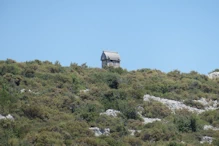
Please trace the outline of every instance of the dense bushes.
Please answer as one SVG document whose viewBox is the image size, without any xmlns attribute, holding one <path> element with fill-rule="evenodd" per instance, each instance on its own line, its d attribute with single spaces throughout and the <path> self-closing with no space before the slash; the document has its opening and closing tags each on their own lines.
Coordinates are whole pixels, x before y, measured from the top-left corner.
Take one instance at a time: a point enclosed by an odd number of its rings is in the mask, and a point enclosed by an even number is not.
<svg viewBox="0 0 219 146">
<path fill-rule="evenodd" d="M 159 102 L 155 101 L 150 101 L 148 102 L 144 102 L 143 106 L 144 110 L 143 109 L 142 115 L 146 116 L 144 117 L 155 118 L 164 118 L 171 114 L 171 111 L 166 106 Z"/>
<path fill-rule="evenodd" d="M 11 112 L 13 108 L 13 104 L 17 101 L 16 97 L 12 97 L 14 96 L 9 94 L 11 93 L 9 93 L 4 85 L 2 85 L 2 89 L 0 89 L 0 110 L 1 114 L 6 114 L 10 113 L 10 110 Z"/>
<path fill-rule="evenodd" d="M 145 130 L 141 132 L 141 136 L 140 136 L 143 141 L 166 141 L 175 140 L 179 139 L 179 134 L 178 134 L 176 129 L 174 125 L 170 124 L 171 123 L 167 124 L 158 122 L 154 123 L 153 123 L 147 126 L 147 130 L 146 128 Z"/>
<path fill-rule="evenodd" d="M 46 114 L 41 105 L 23 105 L 22 110 L 27 117 L 32 118 L 39 118 L 43 120 L 44 119 L 47 117 L 48 119 L 47 112 Z"/>
<path fill-rule="evenodd" d="M 16 75 L 14 74 L 19 74 L 20 70 L 15 64 L 11 64 L 7 65 L 9 64 L 4 64 L 0 66 L 0 75 L 3 75 L 7 73 L 10 73 Z"/>
<path fill-rule="evenodd" d="M 208 111 L 201 114 L 201 119 L 205 120 L 206 121 L 210 124 L 211 124 L 216 127 L 218 127 L 219 125 L 219 110 L 218 109 L 214 111 Z"/>
<path fill-rule="evenodd" d="M 202 130 L 204 124 L 208 123 L 219 128 L 219 123 L 218 110 L 205 112 L 200 115 L 196 115 L 192 114 L 187 111 L 177 111 L 175 115 L 164 105 L 156 101 L 144 102 L 142 98 L 144 94 L 149 94 L 176 100 L 184 100 L 185 104 L 198 108 L 203 108 L 203 106 L 193 100 L 201 97 L 216 100 L 218 99 L 219 87 L 218 80 L 209 80 L 206 75 L 201 75 L 193 71 L 189 73 L 182 73 L 176 70 L 166 74 L 158 70 L 142 69 L 135 71 L 128 71 L 124 69 L 108 67 L 104 69 L 94 68 L 89 68 L 85 63 L 81 65 L 73 63 L 68 67 L 62 67 L 58 61 L 54 63 L 47 61 L 41 61 L 37 60 L 19 63 L 10 59 L 0 62 L 0 114 L 4 116 L 11 113 L 15 120 L 0 120 L 0 145 L 86 145 L 106 145 L 124 146 L 128 145 L 132 146 L 139 145 L 170 145 L 168 146 L 183 145 L 179 142 L 183 141 L 197 145 L 198 141 L 202 135 L 208 134 L 214 137 L 218 137 L 218 132 L 214 131 L 206 132 Z M 110 136 L 105 136 L 95 137 L 89 127 L 110 128 Z M 142 112 L 142 115 L 149 118 L 161 118 L 163 121 L 144 125 L 142 120 L 137 112 Z M 115 109 L 121 112 L 117 117 L 113 117 L 99 114 L 104 112 L 108 109 Z M 130 135 L 129 129 L 142 130 L 141 132 L 136 132 L 134 136 Z M 214 145 L 218 143 L 218 139 L 214 139 Z"/>
<path fill-rule="evenodd" d="M 196 132 L 202 128 L 200 120 L 198 116 L 192 114 L 185 110 L 181 110 L 183 111 L 178 111 L 174 117 L 174 122 L 177 126 L 178 130 L 181 132 Z"/>
<path fill-rule="evenodd" d="M 110 88 L 117 89 L 118 89 L 119 83 L 119 78 L 118 74 L 114 73 L 104 72 L 99 72 L 101 73 L 96 73 L 92 74 L 91 79 L 93 83 L 103 83 L 107 84 Z"/>
</svg>

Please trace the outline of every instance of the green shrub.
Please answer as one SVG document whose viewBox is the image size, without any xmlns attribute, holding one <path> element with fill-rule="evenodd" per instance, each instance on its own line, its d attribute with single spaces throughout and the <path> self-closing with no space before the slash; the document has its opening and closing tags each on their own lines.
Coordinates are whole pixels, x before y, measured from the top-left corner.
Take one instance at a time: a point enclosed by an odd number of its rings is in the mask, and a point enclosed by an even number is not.
<svg viewBox="0 0 219 146">
<path fill-rule="evenodd" d="M 45 145 L 60 145 L 64 144 L 63 138 L 61 134 L 57 132 L 51 131 L 53 132 L 47 131 L 41 131 L 37 136 L 36 141 L 34 145 L 38 146 Z"/>
<path fill-rule="evenodd" d="M 124 142 L 130 145 L 131 146 L 142 146 L 143 144 L 143 143 L 139 138 L 128 136 L 130 137 L 125 137 L 124 140 Z"/>
<path fill-rule="evenodd" d="M 183 111 L 178 111 L 176 115 L 174 117 L 174 123 L 175 123 L 177 127 L 180 132 L 187 132 L 191 131 L 192 132 L 196 132 L 202 128 L 202 126 L 201 126 L 199 117 L 195 115 L 188 112 L 189 111 L 185 111 L 181 110 Z"/>
<path fill-rule="evenodd" d="M 183 102 L 183 103 L 189 106 L 194 107 L 200 109 L 204 109 L 204 105 L 198 102 L 196 102 L 190 99 L 188 99 Z"/>
<path fill-rule="evenodd" d="M 15 75 L 20 73 L 20 69 L 18 68 L 16 64 L 6 64 L 8 65 L 4 64 L 0 66 L 0 75 L 2 75 L 2 76 L 7 73 L 10 73 Z"/>
<path fill-rule="evenodd" d="M 129 72 L 124 69 L 111 67 L 103 69 L 97 68 L 89 68 L 85 63 L 81 65 L 71 63 L 70 67 L 64 67 L 57 61 L 53 64 L 52 62 L 35 60 L 24 63 L 18 63 L 9 59 L 5 61 L 0 61 L 0 85 L 5 85 L 0 87 L 0 113 L 4 116 L 10 113 L 16 120 L 0 120 L 0 145 L 70 145 L 113 145 L 117 146 L 136 145 L 181 145 L 180 141 L 184 141 L 190 145 L 199 145 L 200 136 L 207 135 L 215 138 L 213 144 L 217 146 L 218 131 L 203 131 L 202 125 L 208 123 L 215 127 L 219 127 L 219 118 L 218 110 L 212 111 L 207 111 L 201 114 L 196 115 L 184 110 L 178 111 L 174 114 L 164 105 L 155 101 L 143 102 L 143 95 L 148 94 L 175 100 L 184 100 L 187 105 L 199 108 L 204 108 L 199 104 L 192 101 L 201 97 L 209 99 L 217 100 L 219 92 L 219 79 L 211 80 L 205 75 L 201 75 L 193 71 L 189 73 L 182 73 L 176 70 L 166 74 L 158 70 L 144 69 Z M 136 110 L 139 106 L 143 107 L 142 114 L 147 117 L 156 118 L 162 118 L 161 122 L 150 123 L 145 125 Z M 110 128 L 110 136 L 95 137 L 89 127 Z M 113 117 L 99 114 L 108 109 L 115 109 L 121 112 L 117 117 Z M 128 129 L 141 130 L 141 132 L 131 136 Z M 27 91 L 21 94 L 21 89 L 25 89 Z M 85 89 L 89 89 L 88 92 L 84 92 Z"/>
<path fill-rule="evenodd" d="M 218 109 L 216 110 L 212 111 L 214 110 L 207 111 L 201 114 L 201 119 L 206 121 L 210 123 L 211 124 L 217 123 L 219 119 L 219 110 Z M 219 123 L 216 125 L 214 126 L 219 126 Z"/>
<path fill-rule="evenodd" d="M 16 97 L 15 97 L 10 94 L 9 93 L 6 88 L 4 85 L 0 91 L 0 110 L 1 114 L 9 114 L 13 107 L 12 105 L 17 101 Z"/>
<path fill-rule="evenodd" d="M 169 146 L 185 146 L 185 144 L 174 142 L 170 142 L 166 145 Z"/>
<path fill-rule="evenodd" d="M 168 141 L 175 140 L 179 138 L 179 135 L 176 130 L 175 126 L 169 123 L 170 124 L 160 123 L 162 122 L 157 122 L 155 123 L 154 123 L 147 125 L 147 129 L 143 130 L 140 134 L 142 136 L 140 136 L 143 141 Z"/>
<path fill-rule="evenodd" d="M 97 83 L 102 82 L 106 84 L 111 88 L 114 89 L 118 89 L 119 85 L 119 78 L 118 74 L 114 73 L 106 72 L 99 72 L 101 73 L 96 73 L 91 76 L 91 78 L 92 82 Z"/>
<path fill-rule="evenodd" d="M 16 61 L 11 59 L 8 59 L 4 62 L 7 64 L 11 64 L 16 63 Z"/>
<path fill-rule="evenodd" d="M 213 145 L 215 146 L 219 146 L 219 138 L 217 138 L 213 140 Z"/>
<path fill-rule="evenodd" d="M 22 76 L 23 75 L 28 78 L 32 78 L 35 77 L 35 70 L 31 68 L 27 68 L 29 67 L 25 68 L 26 69 L 22 72 Z"/>
<path fill-rule="evenodd" d="M 127 73 L 127 70 L 125 69 L 120 68 L 122 67 L 115 68 L 111 66 L 107 66 L 103 69 L 105 69 L 110 72 L 115 73 L 117 73 L 121 75 L 122 74 Z"/>
<path fill-rule="evenodd" d="M 77 140 L 76 140 L 74 144 L 77 145 L 92 146 L 111 146 L 107 144 L 107 142 L 101 139 L 97 138 L 94 138 L 90 137 L 92 138 L 87 137 L 85 138 L 80 138 Z"/>
<path fill-rule="evenodd" d="M 144 110 L 142 113 L 142 115 L 146 116 L 144 117 L 155 118 L 164 118 L 171 114 L 171 110 L 167 107 L 161 103 L 156 101 L 152 101 L 154 100 L 148 102 L 144 102 L 143 106 Z"/>
<path fill-rule="evenodd" d="M 42 106 L 34 105 L 23 105 L 22 108 L 23 113 L 28 117 L 31 118 L 39 118 L 43 120 L 46 118 L 48 118 L 47 115 L 48 114 L 44 111 Z"/>
</svg>

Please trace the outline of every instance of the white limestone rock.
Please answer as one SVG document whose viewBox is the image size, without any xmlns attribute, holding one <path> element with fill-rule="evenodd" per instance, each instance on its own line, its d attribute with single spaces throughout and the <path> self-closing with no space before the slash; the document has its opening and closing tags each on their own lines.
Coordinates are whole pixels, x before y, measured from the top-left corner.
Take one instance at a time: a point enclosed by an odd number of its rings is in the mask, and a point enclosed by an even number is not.
<svg viewBox="0 0 219 146">
<path fill-rule="evenodd" d="M 161 121 L 161 119 L 157 118 L 149 118 L 142 116 L 143 115 L 139 112 L 138 111 L 139 116 L 144 120 L 143 124 L 145 124 L 152 123 L 157 121 Z"/>
<path fill-rule="evenodd" d="M 199 114 L 205 111 L 213 109 L 217 109 L 216 108 L 210 107 L 206 107 L 204 111 L 204 109 L 199 109 L 185 105 L 185 104 L 179 101 L 172 100 L 158 97 L 153 96 L 146 94 L 143 98 L 144 101 L 148 101 L 153 100 L 158 101 L 162 103 L 168 107 L 174 114 L 175 112 L 175 110 L 186 109 L 191 112 L 194 112 Z M 214 104 L 216 107 L 216 102 Z"/>
<path fill-rule="evenodd" d="M 211 100 L 205 100 L 207 99 L 202 97 L 201 99 L 197 100 L 193 100 L 194 102 L 198 102 L 202 104 L 203 105 L 205 110 L 207 111 L 208 110 L 216 110 L 218 107 L 217 108 L 218 104 L 217 100 L 213 100 L 209 99 Z"/>
<path fill-rule="evenodd" d="M 20 92 L 23 93 L 27 90 L 24 89 L 21 89 Z"/>
<path fill-rule="evenodd" d="M 193 101 L 201 103 L 203 106 L 208 106 L 209 102 L 206 100 L 207 99 L 202 97 L 201 99 L 197 100 L 193 100 Z"/>
<path fill-rule="evenodd" d="M 211 72 L 213 73 L 208 74 L 208 76 L 210 79 L 214 79 L 219 78 L 219 72 Z"/>
<path fill-rule="evenodd" d="M 151 123 L 158 121 L 161 121 L 161 119 L 157 118 L 149 118 L 143 117 L 144 122 L 142 123 L 146 124 Z"/>
<path fill-rule="evenodd" d="M 96 137 L 98 137 L 102 135 L 109 136 L 110 134 L 110 129 L 109 128 L 101 129 L 97 127 L 90 127 L 89 129 L 93 131 Z"/>
<path fill-rule="evenodd" d="M 118 114 L 122 112 L 112 109 L 107 109 L 109 110 L 105 110 L 107 111 L 99 114 L 101 115 L 105 115 L 115 117 L 117 117 Z"/>
<path fill-rule="evenodd" d="M 27 92 L 38 95 L 39 94 L 41 93 L 38 92 L 33 92 L 33 91 L 29 89 L 30 90 L 22 89 L 21 88 L 20 93 L 22 93 Z"/>
<path fill-rule="evenodd" d="M 203 136 L 201 141 L 200 142 L 201 144 L 206 143 L 207 143 L 211 144 L 214 138 L 207 136 Z"/>
<path fill-rule="evenodd" d="M 0 120 L 5 119 L 14 120 L 13 115 L 12 117 L 9 113 L 7 116 L 2 116 L 0 113 Z"/>
<path fill-rule="evenodd" d="M 129 131 L 131 136 L 135 136 L 134 135 L 136 132 L 139 133 L 142 131 L 140 130 L 136 130 L 128 129 L 128 131 Z"/>
<path fill-rule="evenodd" d="M 211 126 L 212 125 L 204 125 L 203 129 L 206 130 L 211 130 L 218 131 L 219 129 L 219 128 Z"/>
<path fill-rule="evenodd" d="M 5 119 L 6 119 L 6 117 L 1 115 L 0 113 L 0 120 Z"/>
<path fill-rule="evenodd" d="M 80 93 L 86 93 L 90 91 L 90 89 L 86 89 L 84 90 L 80 90 Z"/>
<path fill-rule="evenodd" d="M 6 119 L 14 120 L 13 115 L 12 117 L 9 113 L 6 117 Z"/>
</svg>

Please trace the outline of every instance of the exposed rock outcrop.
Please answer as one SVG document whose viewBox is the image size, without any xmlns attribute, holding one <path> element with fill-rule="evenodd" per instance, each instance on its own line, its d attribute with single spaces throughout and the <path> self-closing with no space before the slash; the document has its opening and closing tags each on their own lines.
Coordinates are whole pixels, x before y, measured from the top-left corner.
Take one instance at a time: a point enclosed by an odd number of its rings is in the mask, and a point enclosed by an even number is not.
<svg viewBox="0 0 219 146">
<path fill-rule="evenodd" d="M 114 117 L 118 117 L 116 116 L 121 112 L 113 109 L 107 109 L 109 110 L 105 110 L 107 111 L 99 114 L 101 115 L 105 115 Z"/>
<path fill-rule="evenodd" d="M 14 120 L 13 115 L 12 117 L 9 113 L 7 116 L 2 116 L 0 113 L 0 120 L 5 119 L 7 119 Z"/>
<path fill-rule="evenodd" d="M 208 110 L 213 110 L 217 109 L 217 101 L 211 101 L 211 103 L 207 102 L 205 99 L 197 100 L 197 102 L 204 103 L 205 109 L 199 109 L 185 105 L 185 104 L 179 101 L 172 100 L 158 97 L 153 96 L 146 94 L 143 98 L 144 101 L 148 101 L 153 100 L 158 101 L 162 103 L 168 107 L 174 114 L 175 110 L 186 109 L 189 111 L 198 113 L 198 114 Z M 212 105 L 210 104 L 213 103 Z"/>
<path fill-rule="evenodd" d="M 144 122 L 142 123 L 146 124 L 151 123 L 158 121 L 161 121 L 161 119 L 157 118 L 149 118 L 143 117 Z"/>
<path fill-rule="evenodd" d="M 208 136 L 203 136 L 201 141 L 200 142 L 201 144 L 206 143 L 207 143 L 211 144 L 213 140 L 213 138 Z"/>
<path fill-rule="evenodd" d="M 214 110 L 218 108 L 217 106 L 218 104 L 217 100 L 212 100 L 210 99 L 209 101 L 205 100 L 207 99 L 202 97 L 201 99 L 197 100 L 193 100 L 194 102 L 198 102 L 202 104 L 203 105 L 205 110 Z"/>
<path fill-rule="evenodd" d="M 33 92 L 33 91 L 29 89 L 30 90 L 22 89 L 21 88 L 20 93 L 30 92 L 28 93 L 36 94 L 36 95 L 40 93 L 38 92 Z"/>
<path fill-rule="evenodd" d="M 161 119 L 157 118 L 149 118 L 142 116 L 143 115 L 139 112 L 138 111 L 139 116 L 144 120 L 143 124 L 145 124 L 152 123 L 157 121 L 161 121 Z"/>
<path fill-rule="evenodd" d="M 20 92 L 23 93 L 27 90 L 24 89 L 21 89 Z"/>
<path fill-rule="evenodd" d="M 80 90 L 80 93 L 86 93 L 90 91 L 90 89 L 86 89 L 84 90 Z"/>
<path fill-rule="evenodd" d="M 140 130 L 134 130 L 130 129 L 128 130 L 131 134 L 130 135 L 134 136 L 136 132 L 139 133 L 142 131 Z"/>
<path fill-rule="evenodd" d="M 213 73 L 208 74 L 208 76 L 210 79 L 214 79 L 219 78 L 219 72 L 211 72 Z"/>
<path fill-rule="evenodd" d="M 204 125 L 203 129 L 206 130 L 212 130 L 216 131 L 219 130 L 219 128 L 211 126 L 212 125 Z"/>
<path fill-rule="evenodd" d="M 110 135 L 110 129 L 109 128 L 101 129 L 97 127 L 90 127 L 89 129 L 93 131 L 96 137 L 103 135 L 107 136 Z"/>
</svg>

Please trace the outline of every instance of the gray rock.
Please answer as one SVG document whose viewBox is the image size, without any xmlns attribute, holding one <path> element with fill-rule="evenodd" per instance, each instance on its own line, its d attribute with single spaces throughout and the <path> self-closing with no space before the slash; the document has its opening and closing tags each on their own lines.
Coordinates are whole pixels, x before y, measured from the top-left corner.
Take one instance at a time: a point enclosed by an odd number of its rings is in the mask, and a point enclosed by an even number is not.
<svg viewBox="0 0 219 146">
<path fill-rule="evenodd" d="M 168 107 L 174 114 L 175 112 L 175 110 L 186 109 L 191 112 L 194 112 L 199 114 L 208 110 L 213 110 L 217 109 L 217 101 L 211 101 L 212 103 L 214 105 L 211 105 L 211 103 L 206 103 L 207 101 L 202 100 L 204 99 L 198 100 L 196 101 L 199 102 L 206 104 L 204 105 L 208 105 L 204 108 L 206 109 L 199 109 L 185 105 L 185 104 L 179 101 L 172 100 L 158 97 L 153 96 L 146 94 L 143 98 L 144 101 L 148 101 L 153 100 L 158 101 L 162 103 Z"/>
<path fill-rule="evenodd" d="M 5 119 L 7 119 L 14 120 L 13 115 L 12 117 L 9 113 L 7 116 L 2 116 L 0 113 L 0 120 Z"/>
<path fill-rule="evenodd" d="M 157 118 L 149 118 L 142 116 L 143 115 L 139 112 L 138 111 L 139 116 L 144 120 L 143 124 L 145 124 L 152 123 L 157 121 L 161 121 L 161 119 Z"/>
<path fill-rule="evenodd" d="M 142 131 L 140 130 L 134 130 L 130 129 L 128 130 L 131 134 L 129 135 L 133 136 L 134 136 L 134 135 L 136 132 L 139 133 Z"/>
<path fill-rule="evenodd" d="M 25 89 L 21 89 L 20 92 L 23 93 L 25 92 Z"/>
<path fill-rule="evenodd" d="M 161 119 L 157 118 L 149 118 L 143 117 L 144 122 L 142 123 L 146 124 L 151 123 L 158 121 L 161 121 Z"/>
<path fill-rule="evenodd" d="M 38 95 L 41 93 L 38 92 L 33 92 L 33 91 L 29 89 L 30 90 L 22 89 L 19 91 L 22 93 L 27 92 Z"/>
<path fill-rule="evenodd" d="M 210 79 L 214 79 L 219 78 L 219 72 L 211 72 L 213 73 L 208 74 L 208 76 Z"/>
<path fill-rule="evenodd" d="M 201 144 L 206 143 L 207 143 L 211 144 L 213 140 L 213 138 L 208 136 L 203 136 L 201 141 L 200 142 Z"/>
<path fill-rule="evenodd" d="M 0 113 L 0 120 L 5 119 L 6 119 L 6 117 L 1 115 Z"/>
<path fill-rule="evenodd" d="M 90 89 L 86 89 L 84 90 L 80 90 L 81 94 L 82 92 L 85 93 L 86 93 L 90 91 Z"/>
<path fill-rule="evenodd" d="M 96 137 L 103 135 L 108 136 L 110 135 L 110 129 L 109 128 L 101 129 L 97 127 L 90 127 L 89 129 L 93 131 Z"/>
<path fill-rule="evenodd" d="M 217 100 L 208 100 L 207 102 L 206 98 L 204 98 L 202 96 L 202 98 L 198 100 L 194 100 L 192 101 L 200 103 L 205 107 L 203 108 L 207 111 L 208 110 L 215 110 L 219 107 L 217 107 L 218 104 Z"/>
<path fill-rule="evenodd" d="M 109 110 L 105 110 L 107 111 L 99 114 L 102 115 L 106 115 L 114 117 L 118 117 L 116 116 L 121 112 L 113 109 L 107 109 Z"/>
<path fill-rule="evenodd" d="M 204 125 L 203 129 L 206 130 L 211 130 L 218 131 L 219 129 L 219 128 L 211 126 L 212 125 Z"/>
</svg>

